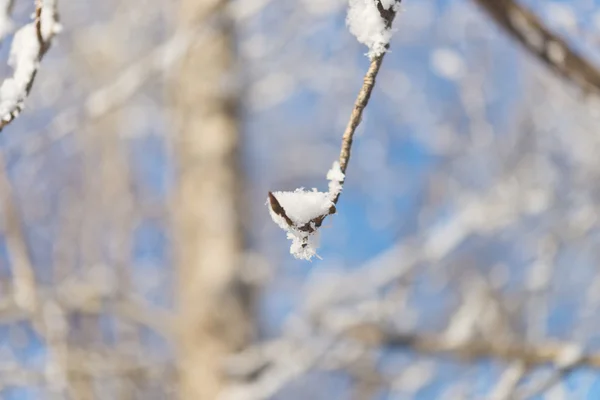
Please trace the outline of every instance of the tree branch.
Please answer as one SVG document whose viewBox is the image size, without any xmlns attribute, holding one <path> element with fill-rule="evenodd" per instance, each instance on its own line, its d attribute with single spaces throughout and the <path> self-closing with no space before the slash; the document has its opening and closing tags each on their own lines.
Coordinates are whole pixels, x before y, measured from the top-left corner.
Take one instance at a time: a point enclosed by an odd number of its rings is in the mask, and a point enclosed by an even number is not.
<svg viewBox="0 0 600 400">
<path fill-rule="evenodd" d="M 557 74 L 576 85 L 586 92 L 600 92 L 600 70 L 583 56 L 579 54 L 567 44 L 567 42 L 552 32 L 544 24 L 540 18 L 514 0 L 474 0 L 503 30 L 518 41 L 525 49 Z"/>
<path fill-rule="evenodd" d="M 410 332 L 389 331 L 375 325 L 366 324 L 350 328 L 347 333 L 350 337 L 366 344 L 405 348 L 422 354 L 437 355 L 445 355 L 465 360 L 495 359 L 510 362 L 521 362 L 528 366 L 554 365 L 562 370 L 569 370 L 577 366 L 586 366 L 600 369 L 600 353 L 584 354 L 580 345 L 573 343 L 552 341 L 531 343 L 520 343 L 516 341 L 471 339 L 467 341 L 456 341 L 443 334 L 429 334 Z"/>
<path fill-rule="evenodd" d="M 10 260 L 13 278 L 13 296 L 14 304 L 22 310 L 30 313 L 34 312 L 37 306 L 36 284 L 34 270 L 27 246 L 24 229 L 24 224 L 18 208 L 16 196 L 12 185 L 7 174 L 5 160 L 0 153 L 0 201 L 3 214 L 3 227 L 8 254 Z"/>
</svg>

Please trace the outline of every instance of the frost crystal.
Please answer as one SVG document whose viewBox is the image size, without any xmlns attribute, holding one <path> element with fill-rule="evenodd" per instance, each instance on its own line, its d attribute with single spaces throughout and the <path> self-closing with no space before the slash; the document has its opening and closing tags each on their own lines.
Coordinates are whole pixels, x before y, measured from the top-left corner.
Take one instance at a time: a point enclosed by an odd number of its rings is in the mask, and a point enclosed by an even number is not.
<svg viewBox="0 0 600 400">
<path fill-rule="evenodd" d="M 399 3 L 395 0 L 349 0 L 349 8 L 346 20 L 346 23 L 350 31 L 357 39 L 361 43 L 366 45 L 369 49 L 368 56 L 372 58 L 380 55 L 384 53 L 393 33 L 393 32 L 387 21 L 383 18 L 377 6 L 377 2 L 379 1 L 384 10 L 396 12 L 399 10 Z"/>
</svg>

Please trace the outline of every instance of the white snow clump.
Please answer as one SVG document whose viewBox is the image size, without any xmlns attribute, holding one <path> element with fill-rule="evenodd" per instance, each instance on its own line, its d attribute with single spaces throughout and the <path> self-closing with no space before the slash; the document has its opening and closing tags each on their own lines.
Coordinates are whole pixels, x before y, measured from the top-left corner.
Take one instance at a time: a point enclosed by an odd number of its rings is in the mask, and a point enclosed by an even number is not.
<svg viewBox="0 0 600 400">
<path fill-rule="evenodd" d="M 399 11 L 400 4 L 397 0 L 349 0 L 349 6 L 346 23 L 352 35 L 356 37 L 359 42 L 365 45 L 370 49 L 367 55 L 371 58 L 379 56 L 385 52 L 392 36 L 393 32 L 386 21 L 381 15 L 377 7 L 377 2 L 379 1 L 384 9 L 395 12 Z"/>
<path fill-rule="evenodd" d="M 5 122 L 14 119 L 22 109 L 24 102 L 39 66 L 41 55 L 41 48 L 35 22 L 31 22 L 19 29 L 14 35 L 9 54 L 8 64 L 13 70 L 13 76 L 5 79 L 0 86 L 0 116 Z M 47 43 L 51 38 L 61 30 L 61 26 L 56 20 L 56 0 L 46 0 L 42 3 L 40 32 L 42 40 Z"/>
<path fill-rule="evenodd" d="M 316 251 L 319 245 L 319 229 L 324 218 L 336 211 L 334 201 L 342 190 L 344 175 L 337 160 L 327 174 L 329 182 L 329 192 L 320 192 L 315 189 L 309 191 L 299 188 L 292 192 L 288 191 L 282 191 L 270 193 L 267 203 L 271 217 L 276 224 L 287 233 L 287 238 L 292 241 L 290 252 L 294 257 L 299 259 L 310 260 L 314 257 L 320 258 Z"/>
</svg>

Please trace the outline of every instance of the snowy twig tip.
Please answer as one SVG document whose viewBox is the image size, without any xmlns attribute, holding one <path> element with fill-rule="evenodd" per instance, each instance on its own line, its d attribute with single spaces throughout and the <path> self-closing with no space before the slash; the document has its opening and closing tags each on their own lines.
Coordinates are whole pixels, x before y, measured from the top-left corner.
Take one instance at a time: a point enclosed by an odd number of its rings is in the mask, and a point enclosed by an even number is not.
<svg viewBox="0 0 600 400">
<path fill-rule="evenodd" d="M 335 212 L 335 206 L 329 197 L 328 193 L 319 192 L 315 190 L 309 192 L 301 188 L 291 192 L 269 192 L 267 202 L 272 219 L 279 227 L 287 232 L 287 238 L 293 241 L 289 252 L 297 258 L 308 260 L 317 255 L 316 250 L 318 246 L 318 229 L 327 215 Z"/>
<path fill-rule="evenodd" d="M 308 191 L 301 188 L 291 192 L 269 192 L 267 202 L 272 219 L 280 228 L 287 232 L 287 238 L 293 241 L 289 252 L 297 258 L 309 260 L 314 256 L 319 257 L 316 252 L 318 245 L 318 230 L 326 217 L 336 212 L 335 204 L 342 189 L 345 176 L 341 170 L 339 162 L 336 161 L 326 175 L 329 182 L 329 192 L 320 192 L 315 189 Z"/>
<path fill-rule="evenodd" d="M 393 33 L 392 27 L 392 23 L 400 7 L 401 0 L 349 0 L 349 7 L 346 22 L 350 31 L 357 39 L 361 43 L 365 45 L 369 48 L 368 56 L 372 58 L 377 57 L 386 52 Z"/>
</svg>

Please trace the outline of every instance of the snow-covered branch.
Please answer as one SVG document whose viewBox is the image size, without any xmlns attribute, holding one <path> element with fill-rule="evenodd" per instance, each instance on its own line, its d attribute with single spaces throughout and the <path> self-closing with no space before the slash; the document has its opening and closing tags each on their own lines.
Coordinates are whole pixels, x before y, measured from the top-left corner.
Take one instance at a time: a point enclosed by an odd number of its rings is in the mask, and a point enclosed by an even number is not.
<svg viewBox="0 0 600 400">
<path fill-rule="evenodd" d="M 36 0 L 34 21 L 20 28 L 14 35 L 7 64 L 13 68 L 13 75 L 3 81 L 0 87 L 0 130 L 13 121 L 24 108 L 24 102 L 31 89 L 41 61 L 51 44 L 52 39 L 60 30 L 60 24 L 58 23 L 57 0 Z"/>
<path fill-rule="evenodd" d="M 361 43 L 369 47 L 368 55 L 372 58 L 379 56 L 386 51 L 393 33 L 392 27 L 392 23 L 400 6 L 400 0 L 350 0 L 348 13 L 346 21 L 350 31 L 357 39 Z"/>
<path fill-rule="evenodd" d="M 328 192 L 320 192 L 315 189 L 307 191 L 302 188 L 297 189 L 293 192 L 269 192 L 268 197 L 269 210 L 272 218 L 283 230 L 287 231 L 287 236 L 292 242 L 290 252 L 297 258 L 309 260 L 315 256 L 319 238 L 318 231 L 326 217 L 336 212 L 335 206 L 343 185 L 344 175 L 341 171 L 340 164 L 336 161 L 326 177 L 330 180 Z"/>
<path fill-rule="evenodd" d="M 316 250 L 318 246 L 318 230 L 326 217 L 336 212 L 336 205 L 342 190 L 349 161 L 354 134 L 361 121 L 363 112 L 369 101 L 379 71 L 392 34 L 392 23 L 399 8 L 401 0 L 350 0 L 347 21 L 350 32 L 362 43 L 369 47 L 368 55 L 371 62 L 356 100 L 348 123 L 343 135 L 339 160 L 335 162 L 327 175 L 329 182 L 329 192 L 306 191 L 302 188 L 289 192 L 269 192 L 267 204 L 272 218 L 287 234 L 288 239 L 292 240 L 290 251 L 296 258 L 310 260 L 317 255 Z"/>
</svg>

